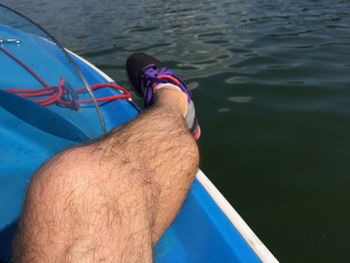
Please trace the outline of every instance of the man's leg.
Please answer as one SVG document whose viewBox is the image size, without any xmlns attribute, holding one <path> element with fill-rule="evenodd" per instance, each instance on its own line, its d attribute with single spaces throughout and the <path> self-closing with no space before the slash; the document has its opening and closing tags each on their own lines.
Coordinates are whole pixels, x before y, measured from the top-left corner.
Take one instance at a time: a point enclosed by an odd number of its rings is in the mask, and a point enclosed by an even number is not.
<svg viewBox="0 0 350 263">
<path fill-rule="evenodd" d="M 55 156 L 41 167 L 33 177 L 28 189 L 15 245 L 14 262 L 152 262 L 152 247 L 174 218 L 181 207 L 198 167 L 199 155 L 196 143 L 184 122 L 187 110 L 187 96 L 177 89 L 164 87 L 156 92 L 156 103 L 133 120 L 112 131 L 104 138 L 89 144 L 67 150 Z"/>
</svg>

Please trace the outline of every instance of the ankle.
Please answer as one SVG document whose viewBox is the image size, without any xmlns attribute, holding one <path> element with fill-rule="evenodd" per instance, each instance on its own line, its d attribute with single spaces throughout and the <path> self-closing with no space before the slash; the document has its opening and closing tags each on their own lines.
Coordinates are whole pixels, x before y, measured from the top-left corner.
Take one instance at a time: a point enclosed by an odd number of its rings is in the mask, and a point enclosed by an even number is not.
<svg viewBox="0 0 350 263">
<path fill-rule="evenodd" d="M 163 87 L 155 91 L 155 95 L 156 103 L 157 105 L 167 107 L 180 113 L 183 117 L 184 118 L 186 118 L 187 113 L 188 109 L 188 99 L 186 94 L 179 89 L 177 89 L 171 86 L 163 86 Z"/>
</svg>

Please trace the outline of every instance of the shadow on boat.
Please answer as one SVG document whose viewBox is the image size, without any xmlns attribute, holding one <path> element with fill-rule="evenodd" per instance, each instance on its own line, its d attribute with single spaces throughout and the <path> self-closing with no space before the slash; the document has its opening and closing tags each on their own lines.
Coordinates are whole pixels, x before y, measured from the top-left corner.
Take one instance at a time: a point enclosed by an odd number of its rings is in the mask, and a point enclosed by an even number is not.
<svg viewBox="0 0 350 263">
<path fill-rule="evenodd" d="M 18 225 L 18 220 L 17 220 L 12 223 L 0 231 L 0 248 L 1 246 L 0 255 L 0 262 L 11 262 L 12 246 L 13 237 L 14 237 L 17 231 Z"/>
</svg>

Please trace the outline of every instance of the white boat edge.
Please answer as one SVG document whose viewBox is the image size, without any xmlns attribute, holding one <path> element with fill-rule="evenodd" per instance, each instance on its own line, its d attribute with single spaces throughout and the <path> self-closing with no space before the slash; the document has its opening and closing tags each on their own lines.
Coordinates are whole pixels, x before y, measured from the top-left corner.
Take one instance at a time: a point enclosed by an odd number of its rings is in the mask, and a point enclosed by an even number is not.
<svg viewBox="0 0 350 263">
<path fill-rule="evenodd" d="M 199 168 L 196 177 L 197 179 L 218 206 L 226 216 L 248 244 L 260 260 L 265 263 L 277 263 L 279 262 L 268 249 L 260 240 L 237 212 L 227 200 L 209 179 Z M 114 82 L 114 80 L 87 60 L 78 55 L 70 50 L 66 49 L 69 54 L 79 59 L 99 73 L 102 76 L 109 82 Z"/>
<path fill-rule="evenodd" d="M 237 230 L 248 244 L 260 260 L 265 263 L 277 263 L 279 262 L 268 249 L 260 240 L 237 212 L 221 193 L 203 172 L 199 169 L 196 175 L 197 179 L 208 193 Z"/>
</svg>

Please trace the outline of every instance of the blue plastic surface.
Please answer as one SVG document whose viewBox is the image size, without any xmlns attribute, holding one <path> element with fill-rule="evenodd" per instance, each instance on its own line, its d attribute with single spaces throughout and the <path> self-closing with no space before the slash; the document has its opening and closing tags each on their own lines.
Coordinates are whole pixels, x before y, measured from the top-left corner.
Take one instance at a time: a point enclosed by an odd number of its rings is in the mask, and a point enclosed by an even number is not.
<svg viewBox="0 0 350 263">
<path fill-rule="evenodd" d="M 173 223 L 164 234 L 154 249 L 155 262 L 261 262 L 197 180 L 195 180 L 188 195 L 183 208 Z M 11 240 L 16 230 L 16 220 L 18 219 L 25 192 L 26 187 L 33 173 L 39 166 L 53 155 L 65 148 L 78 143 L 81 139 L 69 140 L 67 136 L 60 136 L 46 131 L 30 122 L 17 117 L 2 107 L 0 102 L 0 245 L 0 259 L 10 260 L 11 250 Z M 26 38 L 30 39 L 25 46 L 26 62 L 39 70 L 48 66 L 54 67 L 57 74 L 53 76 L 47 71 L 43 70 L 43 77 L 51 82 L 57 81 L 57 76 L 65 72 L 72 83 L 78 82 L 66 62 L 47 41 L 33 37 L 29 34 L 13 31 L 0 25 L 0 37 L 5 33 L 12 34 L 19 34 L 21 38 Z M 63 108 L 56 109 L 57 106 L 50 106 L 45 110 L 52 110 L 72 123 L 92 137 L 100 136 L 102 132 L 96 132 L 99 123 L 98 119 L 88 117 L 94 114 L 95 109 L 91 107 L 77 113 Z M 138 115 L 138 110 L 127 100 L 105 103 L 101 108 L 106 121 L 107 129 L 111 129 Z M 8 68 L 4 71 L 0 71 L 0 81 L 6 80 L 7 86 L 1 86 L 0 89 L 21 85 L 28 88 L 37 86 L 37 82 L 30 80 L 29 76 L 9 60 L 4 62 L 6 58 L 0 53 L 0 66 L 5 62 Z M 107 81 L 101 75 L 79 59 L 74 58 L 90 84 L 94 84 Z M 106 89 L 98 91 L 97 96 L 104 96 L 118 93 L 117 91 Z M 40 47 L 42 49 L 39 53 L 43 55 L 38 59 L 32 56 L 31 50 L 36 50 Z M 23 45 L 11 47 L 11 51 L 21 54 Z M 50 124 L 59 129 L 61 127 L 59 122 Z M 75 131 L 68 129 L 67 133 Z"/>
</svg>

